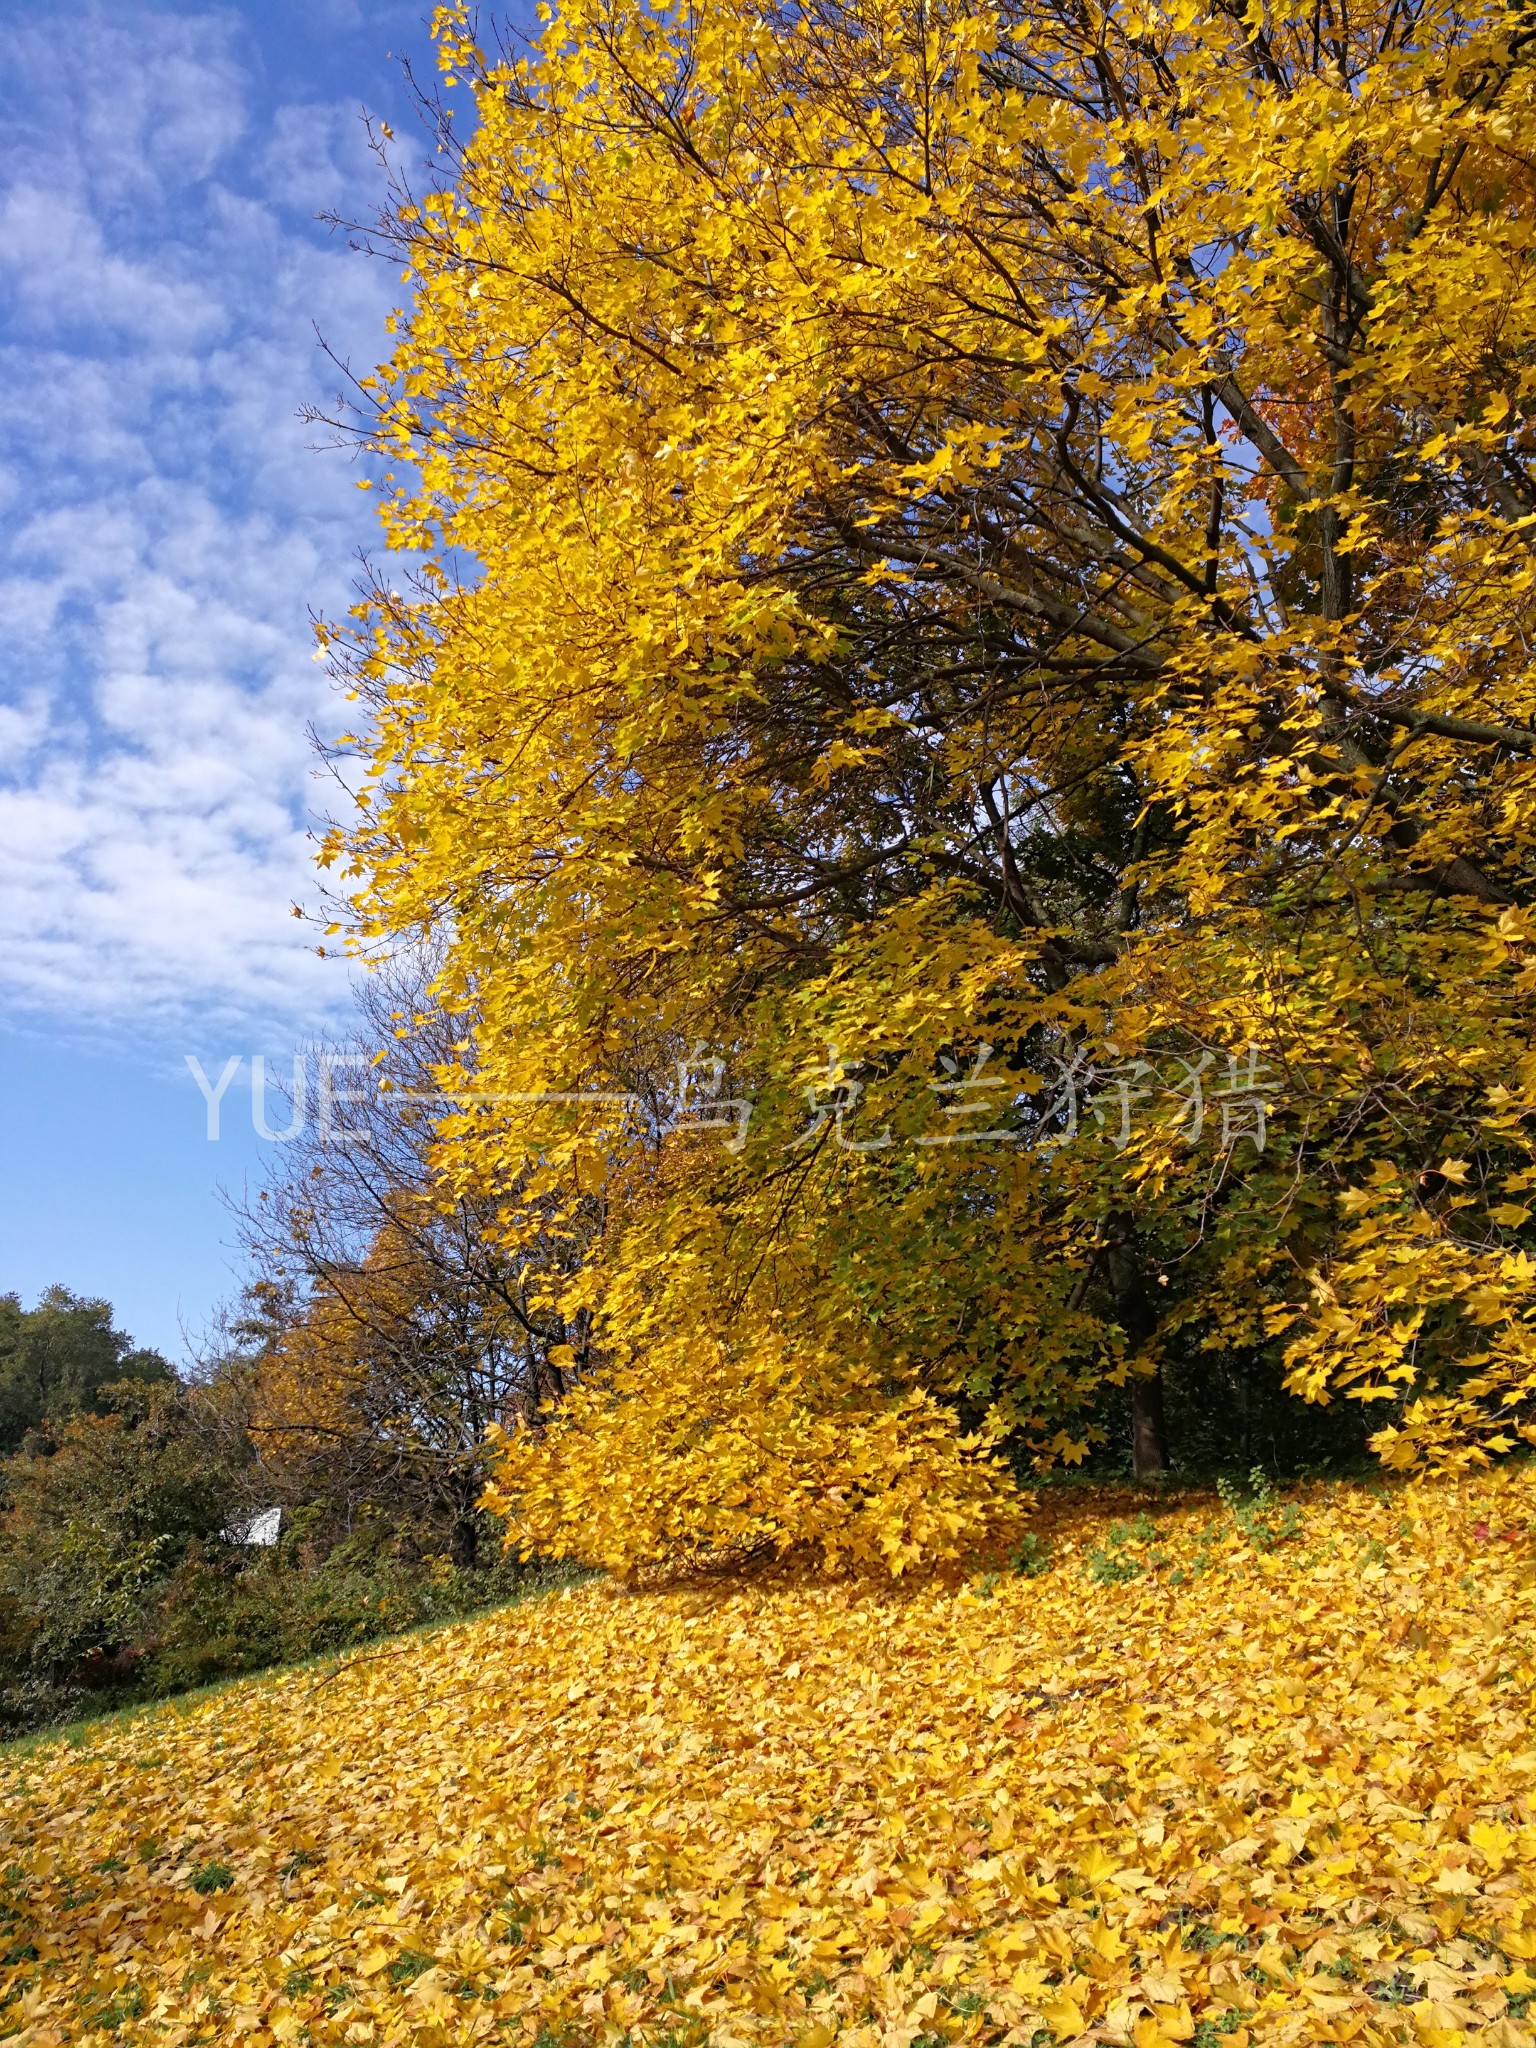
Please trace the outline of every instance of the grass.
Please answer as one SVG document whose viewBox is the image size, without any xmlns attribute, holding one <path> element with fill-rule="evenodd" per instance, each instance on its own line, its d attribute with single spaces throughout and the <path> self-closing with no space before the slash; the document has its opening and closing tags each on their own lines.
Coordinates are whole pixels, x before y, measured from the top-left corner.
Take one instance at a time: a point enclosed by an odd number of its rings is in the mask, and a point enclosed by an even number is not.
<svg viewBox="0 0 1536 2048">
<path fill-rule="evenodd" d="M 458 1615 L 425 1620 L 397 1632 L 339 1650 L 318 1651 L 310 1656 L 268 1666 L 258 1672 L 235 1674 L 157 1698 L 135 1701 L 56 1723 L 0 1741 L 0 1758 L 21 1758 L 59 1746 L 83 1748 L 110 1730 L 136 1724 L 159 1715 L 179 1716 L 195 1713 L 208 1703 L 236 1689 L 261 1689 L 303 1671 L 336 1672 L 351 1664 L 389 1653 L 392 1645 L 403 1645 L 451 1630 L 584 1582 L 593 1575 L 578 1568 L 547 1567 L 537 1583 Z"/>
</svg>

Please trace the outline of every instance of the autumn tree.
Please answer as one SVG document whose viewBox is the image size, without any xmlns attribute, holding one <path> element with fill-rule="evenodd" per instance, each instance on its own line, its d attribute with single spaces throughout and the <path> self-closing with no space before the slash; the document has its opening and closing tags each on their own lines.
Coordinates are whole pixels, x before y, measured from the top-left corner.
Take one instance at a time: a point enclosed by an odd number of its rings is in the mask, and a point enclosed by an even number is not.
<svg viewBox="0 0 1536 2048">
<path fill-rule="evenodd" d="M 1082 1454 L 1106 1383 L 1133 1389 L 1138 1471 L 1160 1466 L 1159 1374 L 1188 1360 L 1235 1357 L 1308 1399 L 1376 1402 L 1388 1460 L 1483 1457 L 1530 1433 L 1536 1347 L 1531 1249 L 1533 682 L 1533 34 L 1519 9 L 1375 0 L 1346 14 L 1289 4 L 710 0 L 679 9 L 567 0 L 531 49 L 477 43 L 455 9 L 438 15 L 446 88 L 472 96 L 475 128 L 440 189 L 401 196 L 381 239 L 407 266 L 412 298 L 370 428 L 390 541 L 422 564 L 407 590 L 382 582 L 333 646 L 367 710 L 374 769 L 364 824 L 347 833 L 363 935 L 433 930 L 445 938 L 442 1000 L 475 1009 L 475 1072 L 500 1102 L 445 1127 L 454 1185 L 602 1190 L 610 1223 L 570 1296 L 598 1319 L 609 1398 L 584 1420 L 589 1443 L 662 1399 L 705 1432 L 787 1368 L 806 1414 L 868 1418 L 931 1401 L 1040 1460 Z M 640 1112 L 644 1077 L 693 1050 L 715 1061 L 713 1099 L 751 1104 L 745 1144 L 729 1150 L 684 1084 L 670 1125 Z M 522 1499 L 570 1471 L 560 1430 L 520 1451 Z M 738 1454 L 749 1494 L 773 1459 L 761 1441 Z"/>
<path fill-rule="evenodd" d="M 549 1228 L 546 1211 L 509 1246 L 503 1196 L 445 1186 L 434 1161 L 438 1124 L 453 1104 L 442 1092 L 444 1073 L 464 1086 L 463 1022 L 428 1004 L 419 961 L 405 959 L 369 978 L 360 987 L 356 1038 L 326 1054 L 330 1084 L 327 1103 L 291 1099 L 277 1120 L 293 1134 L 275 1150 L 267 1182 L 241 1211 L 240 1225 L 253 1276 L 224 1357 L 215 1369 L 259 1452 L 247 1479 L 253 1503 L 320 1504 L 338 1531 L 365 1508 L 388 1514 L 423 1541 L 443 1540 L 456 1564 L 476 1562 L 479 1498 L 488 1477 L 488 1430 L 565 1392 L 561 1358 L 578 1359 L 588 1341 L 587 1320 L 566 1321 L 558 1305 L 581 1235 Z"/>
</svg>

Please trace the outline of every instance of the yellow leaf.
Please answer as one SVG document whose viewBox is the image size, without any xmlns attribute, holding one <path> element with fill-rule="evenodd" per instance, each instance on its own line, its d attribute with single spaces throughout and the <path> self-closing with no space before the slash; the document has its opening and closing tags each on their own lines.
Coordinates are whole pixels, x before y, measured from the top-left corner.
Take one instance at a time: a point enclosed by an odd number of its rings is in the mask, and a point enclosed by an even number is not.
<svg viewBox="0 0 1536 2048">
<path fill-rule="evenodd" d="M 1515 1838 L 1501 1822 L 1476 1822 L 1468 1829 L 1468 1840 L 1494 1870 L 1499 1870 L 1510 1857 L 1515 1847 Z"/>
<path fill-rule="evenodd" d="M 1123 1867 L 1096 1842 L 1078 1864 L 1079 1872 L 1086 1882 L 1095 1887 L 1100 1887 L 1114 1880 L 1120 1873 Z"/>
<path fill-rule="evenodd" d="M 1043 2017 L 1057 2039 L 1062 2041 L 1071 2040 L 1082 2034 L 1085 2028 L 1085 2021 L 1081 2007 L 1071 1998 L 1062 1998 L 1044 2008 Z"/>
</svg>

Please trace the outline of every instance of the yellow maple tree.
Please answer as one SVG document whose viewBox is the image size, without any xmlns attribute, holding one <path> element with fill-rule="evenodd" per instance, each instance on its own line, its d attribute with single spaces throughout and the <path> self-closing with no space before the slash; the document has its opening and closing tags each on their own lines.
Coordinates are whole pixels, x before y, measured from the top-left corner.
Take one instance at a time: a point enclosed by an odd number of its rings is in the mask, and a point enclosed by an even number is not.
<svg viewBox="0 0 1536 2048">
<path fill-rule="evenodd" d="M 1020 1456 L 1081 1456 L 1104 1384 L 1130 1385 L 1141 1471 L 1159 1466 L 1158 1374 L 1184 1358 L 1239 1353 L 1310 1400 L 1379 1400 L 1389 1461 L 1484 1459 L 1529 1434 L 1536 1381 L 1530 867 L 1536 811 L 1533 72 L 1520 9 L 1377 0 L 1336 19 L 1285 0 L 1075 8 L 930 0 L 709 0 L 685 10 L 567 0 L 528 51 L 478 45 L 455 8 L 437 17 L 447 90 L 473 96 L 474 129 L 440 190 L 401 198 L 387 230 L 412 293 L 370 429 L 390 540 L 423 565 L 409 590 L 382 586 L 333 642 L 367 709 L 375 770 L 363 824 L 332 842 L 355 882 L 360 933 L 443 935 L 442 999 L 473 1013 L 478 1090 L 444 1134 L 449 1178 L 604 1198 L 603 1236 L 573 1288 L 621 1373 L 666 1332 L 687 1409 L 738 1360 L 737 1391 L 799 1354 L 808 1398 L 878 1418 L 929 1395 Z"/>
</svg>

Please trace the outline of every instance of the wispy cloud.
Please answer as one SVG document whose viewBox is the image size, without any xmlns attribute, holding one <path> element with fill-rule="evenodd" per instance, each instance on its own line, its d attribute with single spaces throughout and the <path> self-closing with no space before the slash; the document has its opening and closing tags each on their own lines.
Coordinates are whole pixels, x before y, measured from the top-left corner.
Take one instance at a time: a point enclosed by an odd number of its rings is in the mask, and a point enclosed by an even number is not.
<svg viewBox="0 0 1536 2048">
<path fill-rule="evenodd" d="M 367 518 L 344 456 L 315 453 L 298 411 L 337 382 L 314 342 L 315 323 L 342 353 L 373 360 L 396 277 L 327 239 L 309 218 L 323 207 L 364 214 L 379 190 L 353 104 L 264 99 L 233 17 L 123 8 L 7 32 L 0 82 L 14 113 L 0 153 L 0 998 L 11 1013 L 87 1026 L 216 1018 L 267 1029 L 318 1024 L 341 995 L 341 974 L 315 958 L 288 905 L 315 896 L 308 825 L 326 794 L 314 781 L 305 725 L 343 722 L 312 655 L 308 612 L 343 607 Z"/>
</svg>

